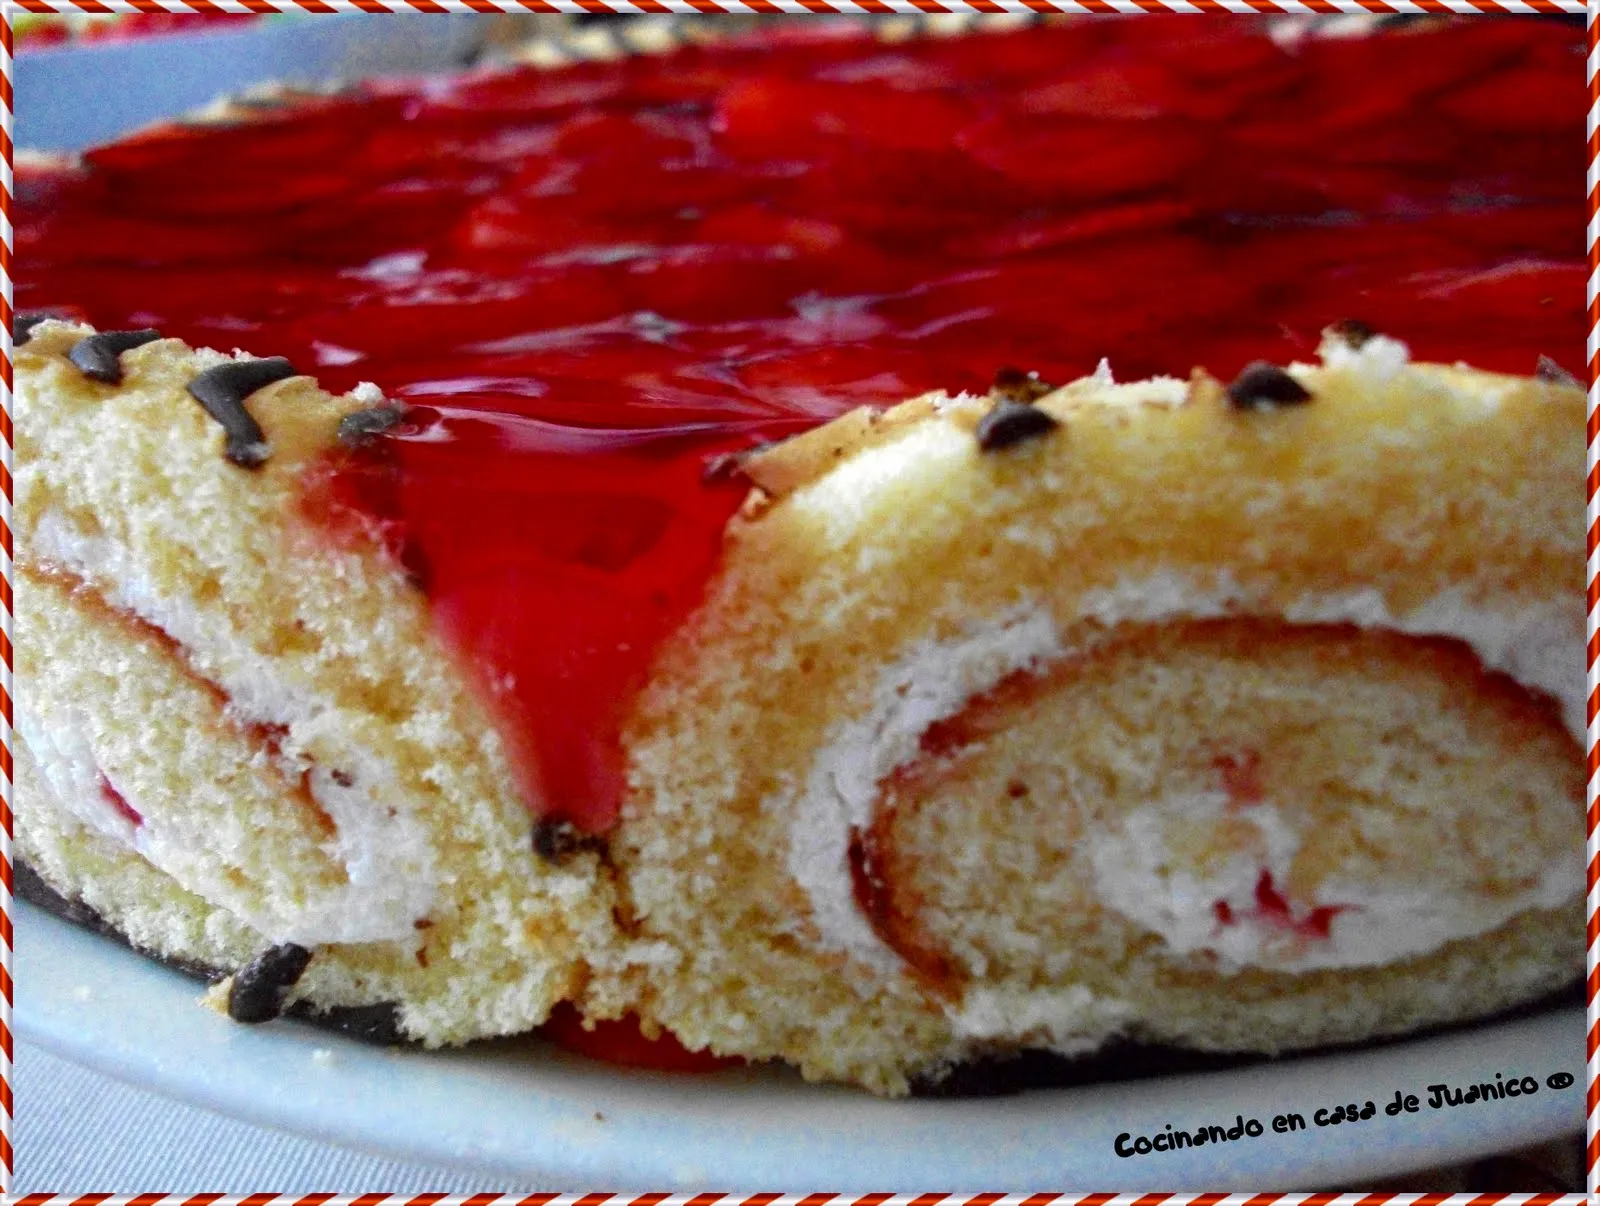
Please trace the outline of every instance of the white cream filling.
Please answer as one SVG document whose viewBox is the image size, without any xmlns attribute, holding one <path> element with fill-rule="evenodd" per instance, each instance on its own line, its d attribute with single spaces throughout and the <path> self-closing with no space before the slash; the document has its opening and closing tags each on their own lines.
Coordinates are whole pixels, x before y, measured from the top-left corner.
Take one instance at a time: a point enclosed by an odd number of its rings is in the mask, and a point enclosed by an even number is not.
<svg viewBox="0 0 1600 1206">
<path fill-rule="evenodd" d="M 1375 588 L 1305 598 L 1283 610 L 1283 619 L 1292 624 L 1351 623 L 1365 629 L 1382 629 L 1415 636 L 1438 636 L 1458 639 L 1471 647 L 1485 667 L 1505 674 L 1527 688 L 1545 694 L 1559 705 L 1566 728 L 1581 745 L 1587 733 L 1583 617 L 1577 606 L 1568 609 L 1552 603 L 1509 603 L 1500 607 L 1487 607 L 1470 601 L 1460 589 L 1441 593 L 1410 612 L 1396 615 Z"/>
<path fill-rule="evenodd" d="M 309 771 L 308 789 L 337 830 L 326 851 L 346 870 L 348 882 L 335 890 L 260 907 L 179 873 L 195 859 L 191 843 L 147 801 L 127 799 L 145 822 L 136 828 L 102 798 L 86 725 L 55 718 L 48 726 L 29 711 L 26 690 L 18 694 L 18 727 L 59 799 L 80 821 L 133 849 L 189 889 L 236 914 L 268 938 L 311 945 L 416 939 L 414 922 L 430 913 L 438 888 L 432 845 L 420 820 L 398 805 L 402 799 L 386 761 L 373 751 L 343 746 L 340 769 L 351 779 L 348 786 L 336 781 L 331 770 L 294 757 L 295 745 L 342 726 L 335 708 L 300 692 L 276 674 L 270 660 L 243 647 L 221 617 L 205 614 L 187 601 L 161 595 L 126 548 L 104 538 L 85 535 L 54 512 L 41 517 L 29 545 L 33 559 L 63 567 L 105 591 L 107 602 L 157 627 L 190 653 L 230 669 L 217 675 L 218 685 L 230 696 L 230 711 L 243 723 L 287 727 L 286 773 Z"/>
<path fill-rule="evenodd" d="M 1409 362 L 1409 348 L 1405 343 L 1387 336 L 1375 335 L 1368 338 L 1357 347 L 1336 334 L 1326 334 L 1317 351 L 1325 367 L 1333 371 L 1347 371 L 1370 379 L 1376 383 L 1386 382 L 1399 375 Z M 1296 365 L 1296 370 L 1305 367 Z"/>
<path fill-rule="evenodd" d="M 1018 991 L 979 986 L 968 989 L 958 1007 L 948 1011 L 957 1037 L 972 1042 L 1001 1041 L 1047 1048 L 1064 1055 L 1087 1054 L 1099 1048 L 1108 1039 L 1123 1029 L 1134 1011 L 1126 1002 L 1099 996 L 1082 985 Z"/>
<path fill-rule="evenodd" d="M 1169 838 L 1169 827 L 1220 822 L 1230 809 L 1227 795 L 1217 792 L 1166 798 L 1124 817 L 1119 828 L 1089 834 L 1084 841 L 1100 899 L 1113 910 L 1163 939 L 1176 955 L 1210 952 L 1227 971 L 1249 966 L 1295 972 L 1380 965 L 1433 951 L 1448 942 L 1485 933 L 1527 910 L 1553 908 L 1580 895 L 1583 883 L 1583 860 L 1578 848 L 1545 866 L 1536 884 L 1522 893 L 1500 896 L 1403 884 L 1385 887 L 1329 879 L 1311 900 L 1295 898 L 1286 887 L 1300 838 L 1274 804 L 1253 803 L 1246 813 L 1232 812 L 1228 819 L 1256 827 L 1258 842 L 1235 851 L 1203 875 L 1183 865 Z M 1288 911 L 1262 910 L 1256 893 L 1264 870 Z M 1326 937 L 1308 924 L 1318 908 L 1328 908 Z M 1217 914 L 1219 901 L 1227 907 L 1226 921 Z"/>
<path fill-rule="evenodd" d="M 134 845 L 136 827 L 133 821 L 106 798 L 101 787 L 101 772 L 92 749 L 84 735 L 88 719 L 75 709 L 69 713 L 66 723 L 46 728 L 37 725 L 24 703 L 25 693 L 18 700 L 16 732 L 33 757 L 53 795 L 72 817 L 91 830 L 125 846 Z M 131 808 L 143 815 L 136 801 L 128 799 L 125 789 L 118 787 Z"/>
<path fill-rule="evenodd" d="M 852 831 L 870 827 L 883 779 L 918 756 L 921 734 L 1018 670 L 1036 669 L 1067 654 L 1053 619 L 1041 604 L 1024 604 L 949 641 L 920 643 L 882 672 L 866 713 L 837 725 L 797 791 L 782 792 L 766 806 L 793 817 L 788 862 L 790 872 L 807 894 L 823 943 L 887 974 L 904 969 L 900 957 L 877 936 L 855 901 L 848 851 Z M 1303 598 L 1279 613 L 1292 624 L 1339 623 L 1462 640 L 1486 665 L 1558 700 L 1567 725 L 1581 744 L 1584 732 L 1583 617 L 1554 605 L 1507 600 L 1493 605 L 1471 603 L 1459 591 L 1443 594 L 1410 612 L 1395 614 L 1376 589 Z M 1104 848 L 1095 858 L 1105 903 L 1164 935 L 1180 951 L 1209 946 L 1239 963 L 1281 959 L 1281 926 L 1244 924 L 1216 943 L 1214 900 L 1251 899 L 1263 864 L 1254 857 L 1207 883 L 1155 875 L 1142 853 L 1158 835 L 1136 831 L 1152 822 L 1129 818 L 1132 830 L 1090 838 Z M 1399 890 L 1381 894 L 1349 886 L 1327 902 L 1363 905 L 1337 917 L 1331 926 L 1338 939 L 1327 954 L 1295 953 L 1296 967 L 1373 965 L 1435 948 L 1447 940 L 1486 932 L 1519 912 L 1558 903 L 1576 893 L 1581 881 L 1565 861 L 1549 869 L 1535 889 L 1513 900 L 1464 900 Z M 1255 614 L 1263 602 L 1223 572 L 1207 585 L 1169 570 L 1084 593 L 1076 618 L 1102 627 Z M 1264 832 L 1270 867 L 1286 868 L 1294 850 L 1282 831 Z M 975 1015 L 974 1028 L 989 1026 Z"/>
</svg>

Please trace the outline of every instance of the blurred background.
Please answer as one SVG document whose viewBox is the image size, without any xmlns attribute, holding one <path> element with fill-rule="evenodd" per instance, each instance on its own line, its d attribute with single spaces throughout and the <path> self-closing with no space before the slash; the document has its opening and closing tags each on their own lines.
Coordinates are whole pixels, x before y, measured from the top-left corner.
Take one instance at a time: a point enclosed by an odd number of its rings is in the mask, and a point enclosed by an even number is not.
<svg viewBox="0 0 1600 1206">
<path fill-rule="evenodd" d="M 15 146 L 31 150 L 72 151 L 112 138 L 149 122 L 200 107 L 225 94 L 269 81 L 314 85 L 378 74 L 430 72 L 472 65 L 573 20 L 562 15 L 249 14 L 126 14 L 19 14 L 15 19 Z"/>
</svg>

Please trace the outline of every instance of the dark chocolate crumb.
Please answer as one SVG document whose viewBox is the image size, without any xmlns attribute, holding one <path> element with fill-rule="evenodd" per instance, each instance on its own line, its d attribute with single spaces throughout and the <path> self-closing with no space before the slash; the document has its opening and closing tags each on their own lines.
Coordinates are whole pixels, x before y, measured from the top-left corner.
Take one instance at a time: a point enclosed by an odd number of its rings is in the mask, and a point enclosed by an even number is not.
<svg viewBox="0 0 1600 1206">
<path fill-rule="evenodd" d="M 597 836 L 584 833 L 570 822 L 563 820 L 540 820 L 534 824 L 532 843 L 535 853 L 548 864 L 559 865 L 572 855 L 580 851 L 600 849 L 601 841 Z"/>
<path fill-rule="evenodd" d="M 1033 1089 L 1074 1087 L 1111 1081 L 1130 1081 L 1177 1074 L 1220 1070 L 1267 1061 L 1265 1056 L 1213 1054 L 1115 1040 L 1092 1055 L 1069 1057 L 1045 1050 L 1032 1050 L 973 1059 L 938 1074 L 919 1078 L 912 1086 L 912 1096 L 924 1098 L 963 1098 L 1009 1096 Z"/>
<path fill-rule="evenodd" d="M 776 441 L 764 440 L 746 448 L 710 456 L 702 467 L 701 480 L 703 485 L 716 485 L 734 481 L 748 481 L 744 471 L 745 461 L 756 453 L 773 446 Z"/>
<path fill-rule="evenodd" d="M 33 329 L 41 323 L 56 317 L 46 313 L 27 313 L 15 315 L 13 325 L 13 347 L 19 347 L 24 346 L 30 341 Z"/>
<path fill-rule="evenodd" d="M 287 358 L 272 357 L 264 359 L 231 361 L 202 372 L 188 384 L 187 390 L 223 428 L 226 436 L 226 457 L 234 464 L 247 468 L 256 468 L 265 461 L 268 451 L 261 429 L 244 405 L 244 399 L 261 388 L 297 374 Z"/>
<path fill-rule="evenodd" d="M 996 370 L 989 394 L 997 399 L 1023 403 L 1030 403 L 1052 392 L 1054 387 L 1040 379 L 1036 372 L 1026 372 L 1010 365 Z"/>
<path fill-rule="evenodd" d="M 345 788 L 353 787 L 355 781 L 354 777 L 348 772 L 339 769 L 335 769 L 330 772 L 330 777 L 336 785 Z"/>
<path fill-rule="evenodd" d="M 743 477 L 743 463 L 747 453 L 742 451 L 717 454 L 706 460 L 701 475 L 701 482 L 706 485 L 714 485 L 737 480 Z"/>
<path fill-rule="evenodd" d="M 234 1021 L 253 1024 L 271 1020 L 283 1014 L 283 996 L 300 978 L 312 958 L 312 951 L 293 943 L 285 943 L 271 947 L 243 967 L 234 975 L 228 996 L 228 1014 Z"/>
<path fill-rule="evenodd" d="M 1349 318 L 1339 321 L 1327 327 L 1325 333 L 1336 337 L 1353 349 L 1359 349 L 1377 335 L 1377 331 L 1367 323 L 1358 319 Z"/>
<path fill-rule="evenodd" d="M 1484 1017 L 1426 1027 L 1415 1032 L 1272 1055 L 1249 1053 L 1205 1052 L 1123 1038 L 1113 1040 L 1096 1052 L 1070 1057 L 1038 1049 L 980 1057 L 920 1076 L 912 1085 L 912 1096 L 937 1098 L 990 1097 L 1016 1094 L 1028 1090 L 1061 1088 L 1275 1064 L 1289 1064 L 1334 1053 L 1364 1051 L 1397 1046 L 1435 1036 L 1464 1033 L 1496 1023 L 1539 1016 L 1555 1009 L 1576 1010 L 1587 999 L 1581 978 L 1538 999 Z"/>
<path fill-rule="evenodd" d="M 1251 409 L 1303 403 L 1311 400 L 1312 394 L 1282 368 L 1265 361 L 1255 361 L 1248 365 L 1227 388 L 1226 393 L 1234 406 L 1243 409 Z"/>
<path fill-rule="evenodd" d="M 289 1015 L 356 1040 L 375 1045 L 386 1046 L 400 1045 L 409 1041 L 400 1023 L 399 1007 L 393 1002 L 384 1002 L 361 1006 L 348 1006 L 319 1009 L 299 1001 L 288 1010 Z"/>
<path fill-rule="evenodd" d="M 123 376 L 120 361 L 120 354 L 161 338 L 160 333 L 152 328 L 143 330 L 101 332 L 81 339 L 67 352 L 67 358 L 87 377 L 106 384 L 119 384 Z"/>
<path fill-rule="evenodd" d="M 1582 381 L 1547 355 L 1539 355 L 1535 374 L 1538 379 L 1555 384 L 1584 388 Z"/>
<path fill-rule="evenodd" d="M 338 428 L 338 441 L 350 447 L 363 447 L 372 443 L 374 437 L 401 422 L 405 413 L 403 407 L 389 403 L 346 415 L 340 421 Z"/>
<path fill-rule="evenodd" d="M 1001 399 L 990 410 L 979 423 L 976 432 L 979 448 L 986 452 L 1000 450 L 1049 433 L 1060 425 L 1054 417 L 1030 403 Z"/>
</svg>

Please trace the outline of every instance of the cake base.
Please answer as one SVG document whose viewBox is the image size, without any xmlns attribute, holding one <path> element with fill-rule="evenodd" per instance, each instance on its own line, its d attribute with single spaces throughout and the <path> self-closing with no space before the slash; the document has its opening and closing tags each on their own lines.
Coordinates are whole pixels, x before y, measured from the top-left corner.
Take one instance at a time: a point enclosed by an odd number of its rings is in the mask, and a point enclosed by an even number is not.
<svg viewBox="0 0 1600 1206">
<path fill-rule="evenodd" d="M 1010 1096 L 1028 1091 L 1058 1089 L 1227 1070 L 1274 1063 L 1284 1059 L 1361 1052 L 1533 1017 L 1550 1010 L 1582 1007 L 1586 996 L 1581 982 L 1480 1021 L 1436 1026 L 1409 1036 L 1346 1044 L 1280 1057 L 1251 1054 L 1219 1054 L 1157 1044 L 1117 1041 L 1092 1054 L 1070 1057 L 1048 1050 L 1026 1050 L 1010 1055 L 970 1059 L 949 1069 L 941 1078 L 914 1081 L 910 1096 L 923 1099 L 965 1099 Z M 186 976 L 212 985 L 230 973 L 184 959 L 161 956 L 138 948 L 94 910 L 55 891 L 24 862 L 16 862 L 13 894 L 47 913 L 115 941 Z M 368 1045 L 422 1047 L 402 1036 L 393 1006 L 346 1007 L 320 1010 L 298 1001 L 286 1010 L 287 1017 Z"/>
</svg>

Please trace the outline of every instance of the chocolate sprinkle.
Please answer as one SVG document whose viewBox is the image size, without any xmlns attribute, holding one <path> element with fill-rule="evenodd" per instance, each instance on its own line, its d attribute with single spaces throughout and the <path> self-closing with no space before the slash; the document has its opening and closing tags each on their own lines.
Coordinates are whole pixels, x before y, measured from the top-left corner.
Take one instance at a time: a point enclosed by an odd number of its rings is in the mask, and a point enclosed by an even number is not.
<svg viewBox="0 0 1600 1206">
<path fill-rule="evenodd" d="M 1353 349 L 1360 349 L 1379 333 L 1368 324 L 1358 319 L 1345 319 L 1328 326 L 1325 333 L 1333 335 Z"/>
<path fill-rule="evenodd" d="M 123 376 L 120 361 L 120 354 L 161 338 L 160 333 L 152 328 L 143 330 L 102 332 L 86 337 L 74 344 L 67 354 L 68 359 L 87 377 L 106 384 L 120 384 Z"/>
<path fill-rule="evenodd" d="M 384 1046 L 400 1045 L 408 1041 L 400 1023 L 399 1007 L 390 1001 L 360 1006 L 344 1006 L 318 1009 L 303 1001 L 295 1003 L 288 1011 L 289 1015 L 317 1026 L 365 1043 Z"/>
<path fill-rule="evenodd" d="M 1234 406 L 1243 409 L 1251 409 L 1303 403 L 1311 400 L 1312 394 L 1282 368 L 1264 361 L 1255 361 L 1248 365 L 1227 388 L 1226 393 Z"/>
<path fill-rule="evenodd" d="M 261 388 L 296 375 L 296 371 L 285 357 L 273 357 L 265 359 L 230 361 L 203 372 L 188 384 L 187 390 L 223 428 L 226 435 L 226 457 L 234 464 L 247 468 L 256 468 L 265 461 L 269 452 L 261 429 L 244 405 L 244 399 Z"/>
<path fill-rule="evenodd" d="M 559 865 L 578 851 L 599 849 L 602 843 L 598 837 L 583 832 L 567 820 L 545 820 L 536 821 L 533 831 L 532 843 L 535 853 L 548 864 Z"/>
<path fill-rule="evenodd" d="M 1059 426 L 1059 420 L 1030 403 L 1000 399 L 977 425 L 976 434 L 979 447 L 985 452 L 1000 450 L 1049 433 Z"/>
<path fill-rule="evenodd" d="M 13 347 L 20 347 L 26 345 L 31 339 L 33 329 L 41 323 L 56 317 L 46 313 L 28 313 L 15 315 L 13 326 Z"/>
<path fill-rule="evenodd" d="M 400 423 L 404 417 L 404 408 L 390 403 L 347 414 L 340 421 L 337 432 L 339 441 L 349 447 L 365 447 L 373 442 L 374 437 Z"/>
<path fill-rule="evenodd" d="M 1582 381 L 1547 355 L 1539 355 L 1535 375 L 1538 379 L 1554 384 L 1584 388 Z"/>
<path fill-rule="evenodd" d="M 292 942 L 271 947 L 240 969 L 234 976 L 228 995 L 228 1014 L 234 1021 L 253 1024 L 275 1019 L 283 1013 L 283 996 L 300 978 L 312 958 L 311 951 Z"/>
<path fill-rule="evenodd" d="M 1037 373 L 1025 372 L 1015 367 L 1007 366 L 996 370 L 989 393 L 997 399 L 1023 403 L 1030 403 L 1052 392 L 1054 387 L 1040 379 Z"/>
</svg>

